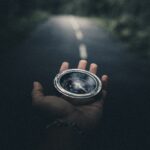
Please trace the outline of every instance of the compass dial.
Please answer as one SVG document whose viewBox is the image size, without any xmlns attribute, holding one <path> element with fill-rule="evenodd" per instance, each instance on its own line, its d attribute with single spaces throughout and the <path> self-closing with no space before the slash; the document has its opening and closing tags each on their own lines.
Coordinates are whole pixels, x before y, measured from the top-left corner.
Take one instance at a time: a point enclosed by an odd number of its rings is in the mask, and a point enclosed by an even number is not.
<svg viewBox="0 0 150 150">
<path fill-rule="evenodd" d="M 60 85 L 66 90 L 73 93 L 78 94 L 85 94 L 89 93 L 93 90 L 95 89 L 96 85 L 95 80 L 91 77 L 86 74 L 78 72 L 74 72 L 66 74 L 63 76 L 62 77 L 60 81 Z"/>
<path fill-rule="evenodd" d="M 94 96 L 99 93 L 102 87 L 102 84 L 99 78 L 94 74 L 88 71 L 79 69 L 69 69 L 57 75 L 54 80 L 54 84 L 57 90 L 64 95 L 65 95 L 71 98 L 89 98 Z"/>
</svg>

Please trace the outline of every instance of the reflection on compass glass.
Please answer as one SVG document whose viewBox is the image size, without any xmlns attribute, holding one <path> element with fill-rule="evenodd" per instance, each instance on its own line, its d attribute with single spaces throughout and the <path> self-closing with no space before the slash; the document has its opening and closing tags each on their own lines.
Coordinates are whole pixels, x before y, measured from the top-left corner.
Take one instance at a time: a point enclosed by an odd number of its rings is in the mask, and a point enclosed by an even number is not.
<svg viewBox="0 0 150 150">
<path fill-rule="evenodd" d="M 72 93 L 79 94 L 85 94 L 89 93 L 95 89 L 96 87 L 96 83 L 94 79 L 90 76 L 84 73 L 80 72 L 70 72 L 70 73 L 63 75 L 60 80 L 60 84 L 62 87 L 63 88 L 68 91 Z"/>
</svg>

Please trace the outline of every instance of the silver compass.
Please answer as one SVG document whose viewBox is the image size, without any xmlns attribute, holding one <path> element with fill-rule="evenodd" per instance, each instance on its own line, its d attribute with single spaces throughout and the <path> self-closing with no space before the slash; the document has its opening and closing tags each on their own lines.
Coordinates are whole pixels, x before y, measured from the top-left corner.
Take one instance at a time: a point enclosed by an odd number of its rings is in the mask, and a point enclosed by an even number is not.
<svg viewBox="0 0 150 150">
<path fill-rule="evenodd" d="M 100 79 L 94 74 L 88 71 L 80 69 L 69 69 L 65 71 L 64 71 L 61 73 L 57 74 L 54 80 L 54 85 L 57 90 L 64 95 L 68 97 L 82 100 L 86 101 L 86 99 L 93 97 L 99 93 L 101 91 L 102 87 L 102 83 Z"/>
</svg>

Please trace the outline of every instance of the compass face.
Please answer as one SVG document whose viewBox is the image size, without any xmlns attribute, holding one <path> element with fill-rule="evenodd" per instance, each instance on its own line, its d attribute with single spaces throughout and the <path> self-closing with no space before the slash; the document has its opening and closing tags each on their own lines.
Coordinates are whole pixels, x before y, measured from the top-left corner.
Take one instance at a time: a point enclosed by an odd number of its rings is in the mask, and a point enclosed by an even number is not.
<svg viewBox="0 0 150 150">
<path fill-rule="evenodd" d="M 69 69 L 57 75 L 54 80 L 54 84 L 57 90 L 64 95 L 65 95 L 72 98 L 89 98 L 94 96 L 99 93 L 102 87 L 101 81 L 100 80 L 96 75 L 84 70 L 78 69 Z"/>
<path fill-rule="evenodd" d="M 80 72 L 71 72 L 67 74 L 66 74 L 63 76 L 62 77 L 60 80 L 60 84 L 62 87 L 63 88 L 68 91 L 72 93 L 79 94 L 87 94 L 93 91 L 96 87 L 96 83 L 94 79 L 90 76 L 84 73 Z"/>
</svg>

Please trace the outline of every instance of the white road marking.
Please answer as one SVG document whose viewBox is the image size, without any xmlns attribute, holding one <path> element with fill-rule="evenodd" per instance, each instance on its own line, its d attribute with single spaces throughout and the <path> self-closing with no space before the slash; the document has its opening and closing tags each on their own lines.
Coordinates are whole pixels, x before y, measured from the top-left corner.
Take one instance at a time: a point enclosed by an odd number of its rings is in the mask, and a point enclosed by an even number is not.
<svg viewBox="0 0 150 150">
<path fill-rule="evenodd" d="M 73 16 L 70 20 L 70 22 L 74 31 L 75 31 L 75 35 L 77 39 L 78 40 L 82 40 L 83 38 L 83 33 L 81 32 L 80 27 L 78 23 Z"/>
<path fill-rule="evenodd" d="M 75 32 L 76 39 L 80 41 L 83 40 L 84 36 L 80 29 L 80 27 L 78 23 L 73 16 L 72 18 L 71 16 L 70 22 L 72 26 L 72 27 Z M 81 59 L 87 59 L 88 57 L 87 48 L 85 44 L 81 43 L 79 46 L 79 54 Z"/>
<path fill-rule="evenodd" d="M 80 30 L 79 24 L 77 22 L 74 18 L 73 16 L 70 20 L 70 22 L 75 32 L 79 30 Z"/>
<path fill-rule="evenodd" d="M 85 44 L 80 44 L 79 49 L 80 58 L 83 59 L 87 59 L 88 58 L 87 49 Z"/>
<path fill-rule="evenodd" d="M 82 40 L 83 38 L 83 33 L 79 30 L 75 32 L 76 36 L 76 37 L 78 40 Z"/>
</svg>

